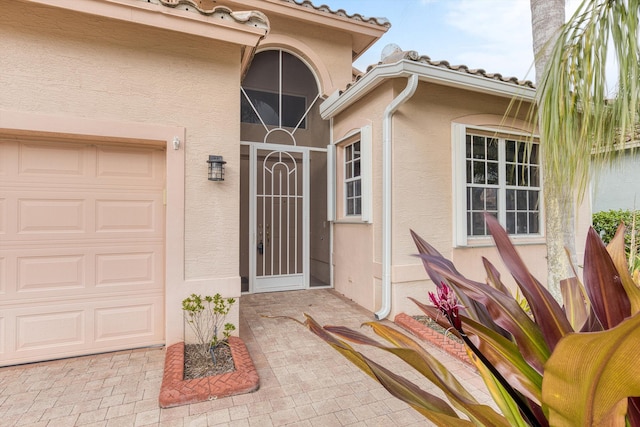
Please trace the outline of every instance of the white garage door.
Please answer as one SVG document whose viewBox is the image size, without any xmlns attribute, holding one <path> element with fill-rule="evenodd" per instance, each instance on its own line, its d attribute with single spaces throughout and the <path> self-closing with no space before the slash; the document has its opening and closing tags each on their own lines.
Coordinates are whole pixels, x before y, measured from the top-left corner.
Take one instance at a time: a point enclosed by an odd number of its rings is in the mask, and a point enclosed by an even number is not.
<svg viewBox="0 0 640 427">
<path fill-rule="evenodd" d="M 0 366 L 151 345 L 164 343 L 164 212 L 165 152 L 159 148 L 125 145 L 108 145 L 28 139 L 4 139 L 0 138 Z"/>
</svg>

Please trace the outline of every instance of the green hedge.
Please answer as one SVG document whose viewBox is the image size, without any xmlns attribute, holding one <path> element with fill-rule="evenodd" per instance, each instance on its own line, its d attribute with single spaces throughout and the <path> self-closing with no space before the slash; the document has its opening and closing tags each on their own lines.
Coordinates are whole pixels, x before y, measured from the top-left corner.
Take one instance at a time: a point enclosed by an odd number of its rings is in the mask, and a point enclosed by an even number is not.
<svg viewBox="0 0 640 427">
<path fill-rule="evenodd" d="M 608 244 L 615 234 L 620 222 L 624 222 L 627 227 L 626 239 L 627 247 L 630 243 L 631 239 L 631 228 L 633 221 L 634 212 L 630 210 L 611 210 L 607 211 L 602 211 L 593 214 L 592 219 L 594 228 L 601 236 L 604 242 Z M 638 230 L 640 227 L 640 211 L 636 211 L 636 243 L 640 237 Z"/>
</svg>

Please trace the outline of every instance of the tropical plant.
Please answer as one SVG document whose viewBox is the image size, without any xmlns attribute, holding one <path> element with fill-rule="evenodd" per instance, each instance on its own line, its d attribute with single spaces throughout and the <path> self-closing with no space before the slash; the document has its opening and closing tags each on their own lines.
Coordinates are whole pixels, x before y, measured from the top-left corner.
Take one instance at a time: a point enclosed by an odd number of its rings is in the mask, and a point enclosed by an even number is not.
<svg viewBox="0 0 640 427">
<path fill-rule="evenodd" d="M 567 257 L 561 256 L 565 247 L 573 248 L 575 239 L 573 217 L 575 197 L 582 198 L 590 182 L 592 164 L 604 165 L 628 148 L 632 149 L 637 141 L 637 127 L 640 114 L 640 45 L 638 39 L 640 15 L 640 0 L 583 0 L 567 23 L 562 26 L 543 8 L 552 8 L 564 15 L 564 0 L 530 0 L 532 13 L 533 34 L 537 81 L 537 115 L 531 121 L 538 124 L 542 150 L 546 228 L 549 264 L 549 289 L 555 289 L 567 268 L 561 264 Z M 576 253 L 571 249 L 572 258 Z"/>
<path fill-rule="evenodd" d="M 525 312 L 503 283 L 497 270 L 487 259 L 483 259 L 488 283 L 476 282 L 465 277 L 431 245 L 411 232 L 428 275 L 438 287 L 438 293 L 429 295 L 433 306 L 415 301 L 425 314 L 445 327 L 453 326 L 453 332 L 464 340 L 471 360 L 476 366 L 502 414 L 476 401 L 441 363 L 414 340 L 395 329 L 378 322 L 365 323 L 392 345 L 384 345 L 362 333 L 342 327 L 318 325 L 311 317 L 306 316 L 307 327 L 381 384 L 393 395 L 407 403 L 433 422 L 442 426 L 548 426 L 625 425 L 640 426 L 640 400 L 632 396 L 640 396 L 640 365 L 633 363 L 640 349 L 640 283 L 633 283 L 625 258 L 622 226 L 607 248 L 593 229 L 588 232 L 584 264 L 584 285 L 575 277 L 562 282 L 564 307 L 560 306 L 547 290 L 529 271 L 495 218 L 487 214 L 486 220 L 499 254 L 529 305 L 532 317 Z M 401 358 L 443 391 L 449 403 L 383 367 L 350 345 L 344 340 L 383 349 Z M 468 420 L 462 419 L 455 409 L 467 416 Z"/>
<path fill-rule="evenodd" d="M 200 354 L 204 357 L 210 356 L 215 366 L 216 363 L 215 350 L 219 345 L 227 345 L 230 334 L 237 328 L 231 323 L 225 323 L 226 318 L 236 300 L 233 298 L 224 298 L 218 293 L 213 296 L 202 296 L 194 294 L 182 301 L 182 307 L 186 321 L 195 336 Z"/>
</svg>

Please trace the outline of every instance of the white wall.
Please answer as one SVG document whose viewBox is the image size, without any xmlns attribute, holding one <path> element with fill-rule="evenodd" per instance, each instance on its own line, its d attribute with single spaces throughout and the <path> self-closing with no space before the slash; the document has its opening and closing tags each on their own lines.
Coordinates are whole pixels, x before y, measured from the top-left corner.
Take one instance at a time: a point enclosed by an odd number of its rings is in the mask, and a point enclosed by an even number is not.
<svg viewBox="0 0 640 427">
<path fill-rule="evenodd" d="M 599 172 L 595 172 L 592 188 L 593 192 L 593 212 L 622 209 L 627 210 L 640 209 L 640 152 L 636 151 L 635 153 L 626 153 L 618 159 L 616 163 L 606 166 Z"/>
</svg>

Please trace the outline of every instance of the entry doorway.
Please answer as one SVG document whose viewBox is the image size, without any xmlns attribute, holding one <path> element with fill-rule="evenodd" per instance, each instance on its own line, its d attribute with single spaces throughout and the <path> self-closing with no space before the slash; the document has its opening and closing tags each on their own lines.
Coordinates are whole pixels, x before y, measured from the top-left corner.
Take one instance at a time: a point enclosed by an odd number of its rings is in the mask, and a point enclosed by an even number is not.
<svg viewBox="0 0 640 427">
<path fill-rule="evenodd" d="M 243 81 L 241 89 L 241 141 L 240 260 L 240 271 L 243 292 L 266 292 L 331 286 L 330 227 L 327 216 L 327 146 L 330 142 L 329 123 L 321 118 L 318 111 L 321 100 L 318 82 L 310 66 L 299 57 L 281 48 L 257 53 Z"/>
<path fill-rule="evenodd" d="M 308 238 L 309 222 L 309 181 L 308 166 L 309 160 L 308 149 L 288 147 L 280 147 L 269 144 L 253 144 L 251 148 L 251 171 L 256 171 L 251 178 L 250 218 L 249 227 L 256 250 L 250 252 L 250 274 L 253 284 L 253 292 L 261 292 L 304 289 L 309 286 L 309 242 Z"/>
<path fill-rule="evenodd" d="M 329 249 L 330 245 L 330 228 L 326 216 L 326 151 L 285 145 L 257 143 L 242 143 L 242 169 L 241 192 L 243 196 L 241 203 L 241 240 L 241 263 L 242 291 L 254 293 L 326 287 L 331 286 Z"/>
</svg>

